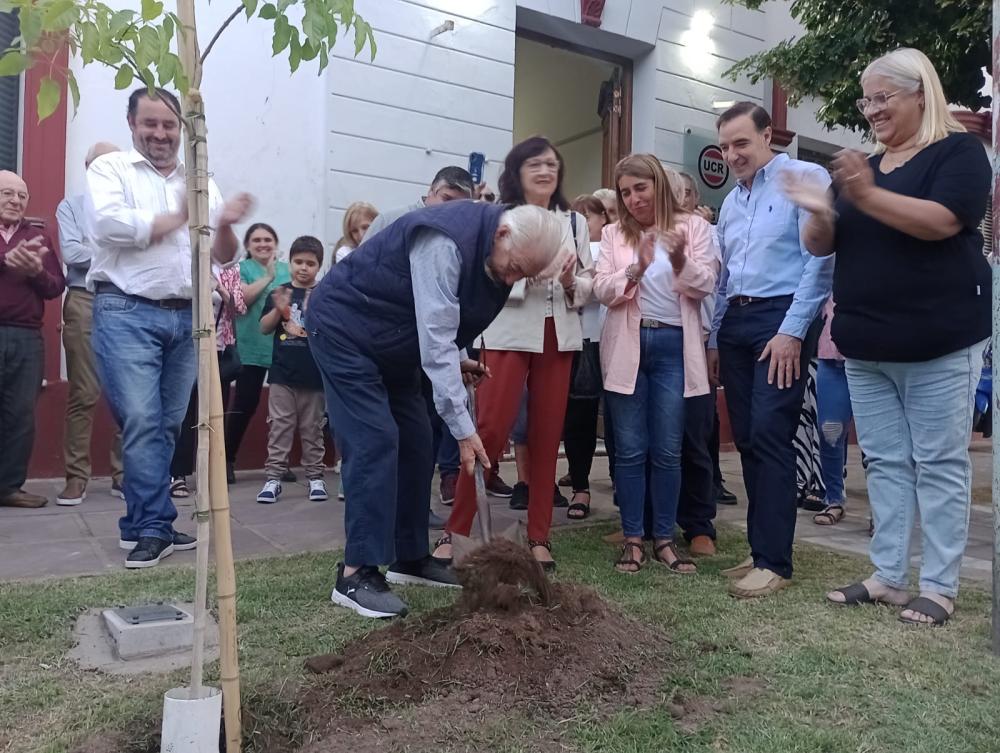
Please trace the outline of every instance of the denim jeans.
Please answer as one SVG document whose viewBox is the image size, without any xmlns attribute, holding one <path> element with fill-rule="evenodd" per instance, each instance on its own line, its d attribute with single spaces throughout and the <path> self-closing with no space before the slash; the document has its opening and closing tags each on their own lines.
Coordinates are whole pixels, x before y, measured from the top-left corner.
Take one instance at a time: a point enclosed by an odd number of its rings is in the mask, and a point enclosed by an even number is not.
<svg viewBox="0 0 1000 753">
<path fill-rule="evenodd" d="M 869 550 L 877 580 L 897 589 L 908 587 L 911 534 L 918 513 L 921 520 L 922 550 L 919 589 L 953 598 L 958 593 L 960 565 L 967 541 L 971 499 L 971 466 L 968 449 L 971 432 L 974 394 L 980 376 L 985 341 L 930 361 L 913 363 L 889 363 L 848 359 L 846 369 L 859 439 L 868 459 L 868 486 L 875 529 Z"/>
<path fill-rule="evenodd" d="M 833 359 L 819 359 L 816 380 L 820 449 L 821 474 L 826 491 L 825 504 L 846 506 L 846 497 L 844 493 L 844 470 L 846 462 L 848 431 L 852 415 L 850 395 L 844 361 Z"/>
<path fill-rule="evenodd" d="M 615 452 L 615 481 L 624 535 L 639 538 L 644 535 L 644 510 L 647 484 L 646 463 L 650 464 L 649 482 L 652 511 L 652 533 L 656 539 L 672 539 L 675 529 L 681 477 L 680 462 L 685 422 L 683 342 L 683 331 L 678 327 L 640 328 L 640 359 L 635 389 L 631 395 L 606 391 L 606 400 L 613 417 Z"/>
<path fill-rule="evenodd" d="M 111 293 L 99 293 L 95 298 L 92 343 L 103 388 L 114 418 L 122 430 L 126 515 L 119 520 L 120 536 L 128 541 L 148 536 L 170 541 L 177 512 L 169 495 L 169 471 L 175 445 L 197 375 L 196 351 L 192 339 L 192 308 L 167 309 L 134 297 Z"/>
</svg>

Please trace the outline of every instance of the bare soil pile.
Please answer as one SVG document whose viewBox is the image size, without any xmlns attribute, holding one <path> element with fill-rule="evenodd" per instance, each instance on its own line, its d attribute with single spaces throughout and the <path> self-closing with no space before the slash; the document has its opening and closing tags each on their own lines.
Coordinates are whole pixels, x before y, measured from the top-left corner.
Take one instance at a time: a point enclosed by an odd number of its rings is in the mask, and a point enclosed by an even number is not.
<svg viewBox="0 0 1000 753">
<path fill-rule="evenodd" d="M 665 637 L 615 612 L 592 590 L 571 585 L 550 583 L 525 548 L 503 540 L 472 553 L 458 569 L 464 591 L 455 606 L 399 621 L 346 647 L 344 654 L 313 657 L 306 668 L 322 675 L 305 693 L 302 703 L 315 726 L 318 739 L 306 748 L 310 753 L 445 750 L 482 750 L 490 745 L 489 734 L 512 717 L 530 720 L 527 728 L 552 728 L 550 721 L 575 716 L 583 705 L 592 709 L 607 701 L 613 710 L 648 706 L 656 698 L 661 657 L 668 647 Z"/>
</svg>

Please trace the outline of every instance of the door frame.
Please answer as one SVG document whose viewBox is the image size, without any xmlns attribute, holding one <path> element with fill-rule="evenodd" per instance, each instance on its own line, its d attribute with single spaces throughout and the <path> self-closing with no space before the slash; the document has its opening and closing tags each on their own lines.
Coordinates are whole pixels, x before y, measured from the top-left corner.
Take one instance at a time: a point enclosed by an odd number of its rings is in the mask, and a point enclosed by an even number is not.
<svg viewBox="0 0 1000 753">
<path fill-rule="evenodd" d="M 602 157 L 602 185 L 610 187 L 613 182 L 613 170 L 618 161 L 631 153 L 632 143 L 633 69 L 634 62 L 632 59 L 610 53 L 591 47 L 571 42 L 518 26 L 515 30 L 516 36 L 536 42 L 607 62 L 617 66 L 621 72 L 619 105 L 620 109 L 618 121 L 605 128 L 605 141 Z"/>
</svg>

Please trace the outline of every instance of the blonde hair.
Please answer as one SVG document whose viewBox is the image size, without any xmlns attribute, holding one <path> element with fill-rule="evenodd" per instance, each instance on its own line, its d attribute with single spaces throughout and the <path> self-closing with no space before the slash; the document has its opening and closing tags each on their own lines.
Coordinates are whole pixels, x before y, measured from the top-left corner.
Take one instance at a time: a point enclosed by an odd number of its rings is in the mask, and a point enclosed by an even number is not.
<svg viewBox="0 0 1000 753">
<path fill-rule="evenodd" d="M 911 93 L 921 91 L 925 97 L 921 124 L 917 133 L 917 146 L 923 147 L 944 138 L 949 134 L 966 130 L 948 110 L 948 106 L 939 77 L 933 65 L 924 53 L 912 48 L 899 48 L 871 62 L 861 75 L 862 83 L 869 76 L 880 76 L 887 79 L 900 89 Z M 881 152 L 887 147 L 878 141 L 874 151 Z"/>
<path fill-rule="evenodd" d="M 621 194 L 619 183 L 622 177 L 628 176 L 652 181 L 654 190 L 654 225 L 661 230 L 670 230 L 673 226 L 675 216 L 683 211 L 679 201 L 663 166 L 653 154 L 632 154 L 619 161 L 614 170 L 614 178 L 620 226 L 626 242 L 634 246 L 638 245 L 644 229 L 627 209 Z M 678 176 L 674 183 L 680 183 Z"/>
<path fill-rule="evenodd" d="M 525 204 L 506 210 L 501 214 L 499 224 L 509 228 L 511 248 L 520 250 L 533 249 L 532 261 L 538 261 L 539 277 L 550 277 L 557 273 L 561 264 L 557 265 L 560 255 L 564 230 L 562 222 L 556 214 L 541 207 Z"/>
<path fill-rule="evenodd" d="M 351 235 L 352 228 L 355 223 L 366 219 L 370 222 L 374 220 L 379 214 L 378 209 L 368 202 L 359 201 L 350 204 L 345 213 L 342 226 L 342 236 L 333 248 L 337 249 L 346 246 L 354 249 L 355 245 Z"/>
<path fill-rule="evenodd" d="M 616 193 L 614 189 L 606 188 L 599 188 L 593 192 L 593 196 L 603 202 L 608 201 L 616 201 Z"/>
</svg>

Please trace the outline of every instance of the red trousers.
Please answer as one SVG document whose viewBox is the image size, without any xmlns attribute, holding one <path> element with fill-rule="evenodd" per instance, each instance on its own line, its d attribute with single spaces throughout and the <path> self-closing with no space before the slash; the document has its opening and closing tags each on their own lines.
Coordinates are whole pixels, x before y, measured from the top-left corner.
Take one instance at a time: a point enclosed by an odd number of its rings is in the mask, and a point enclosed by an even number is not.
<svg viewBox="0 0 1000 753">
<path fill-rule="evenodd" d="M 558 351 L 554 321 L 551 317 L 546 320 L 543 350 L 541 354 L 516 351 L 484 350 L 484 361 L 493 375 L 479 385 L 476 396 L 478 432 L 488 457 L 499 457 L 514 425 L 526 382 L 528 390 L 528 446 L 530 458 L 528 523 L 527 532 L 529 539 L 539 541 L 548 540 L 552 516 L 556 465 L 567 404 L 570 376 L 574 353 Z M 462 472 L 459 476 L 455 500 L 447 526 L 447 531 L 468 537 L 476 511 L 476 495 L 474 478 Z"/>
</svg>

